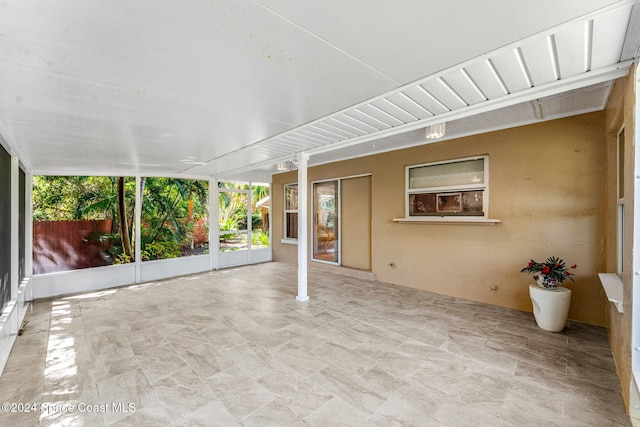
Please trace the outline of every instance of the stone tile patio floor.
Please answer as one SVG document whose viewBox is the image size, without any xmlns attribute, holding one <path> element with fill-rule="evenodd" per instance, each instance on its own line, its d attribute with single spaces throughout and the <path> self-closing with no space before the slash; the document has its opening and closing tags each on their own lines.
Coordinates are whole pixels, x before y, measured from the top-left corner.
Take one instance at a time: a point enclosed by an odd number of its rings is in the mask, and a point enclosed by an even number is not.
<svg viewBox="0 0 640 427">
<path fill-rule="evenodd" d="M 296 302 L 296 266 L 282 263 L 269 263 L 181 277 L 99 292 L 35 301 L 27 316 L 23 335 L 19 336 L 0 382 L 0 401 L 34 405 L 35 412 L 0 412 L 0 426 L 129 426 L 294 425 L 539 426 L 630 426 L 621 401 L 619 384 L 604 329 L 573 322 L 560 334 L 537 329 L 532 314 L 313 269 L 309 273 L 309 303 Z"/>
</svg>

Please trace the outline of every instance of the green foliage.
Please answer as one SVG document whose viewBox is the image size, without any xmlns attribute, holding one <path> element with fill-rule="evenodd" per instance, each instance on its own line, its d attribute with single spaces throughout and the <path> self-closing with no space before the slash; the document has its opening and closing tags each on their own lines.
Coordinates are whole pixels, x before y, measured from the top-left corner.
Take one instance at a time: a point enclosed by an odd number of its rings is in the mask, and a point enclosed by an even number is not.
<svg viewBox="0 0 640 427">
<path fill-rule="evenodd" d="M 33 180 L 33 214 L 34 220 L 46 220 L 53 221 L 57 220 L 102 219 L 116 219 L 116 187 L 115 178 L 107 177 L 63 176 L 35 176 Z M 133 190 L 134 181 L 129 177 L 129 187 Z"/>
<path fill-rule="evenodd" d="M 236 234 L 232 233 L 222 233 L 222 231 L 238 230 L 238 225 L 237 220 L 233 217 L 229 217 L 231 218 L 226 218 L 223 222 L 219 224 L 220 236 L 219 240 L 222 242 L 225 242 L 234 238 Z"/>
<path fill-rule="evenodd" d="M 113 258 L 113 264 L 125 264 L 133 262 L 132 258 L 127 255 L 123 253 L 119 254 Z"/>
<path fill-rule="evenodd" d="M 176 258 L 180 256 L 181 252 L 180 245 L 175 242 L 165 241 L 155 241 L 146 244 L 144 248 L 141 252 L 141 259 L 144 261 L 162 259 L 172 258 Z"/>
<path fill-rule="evenodd" d="M 261 231 L 259 235 L 259 241 L 261 245 L 265 247 L 269 247 L 270 245 L 269 231 Z"/>
<path fill-rule="evenodd" d="M 110 261 L 113 264 L 124 264 L 133 262 L 133 258 L 124 253 L 121 241 L 121 237 L 118 233 L 112 234 L 97 233 L 92 235 L 89 240 L 93 239 L 101 243 L 108 243 L 108 248 L 106 251 L 106 259 Z"/>
<path fill-rule="evenodd" d="M 158 177 L 142 177 L 140 183 L 142 198 L 141 239 L 143 259 L 158 259 L 180 256 L 180 249 L 184 248 L 185 253 L 193 253 L 196 222 L 208 218 L 208 181 Z M 120 218 L 118 210 L 118 177 L 86 176 L 35 176 L 33 180 L 33 220 L 112 219 L 112 232 L 100 236 L 100 242 L 107 242 L 104 257 L 117 264 L 131 262 L 133 257 L 124 254 L 120 233 Z M 269 195 L 269 186 L 253 186 L 250 194 L 224 190 L 249 190 L 248 185 L 229 182 L 219 182 L 220 231 L 247 230 L 247 209 L 249 201 L 253 209 L 251 224 L 253 231 L 253 245 L 268 246 L 268 233 L 258 231 L 266 227 L 260 211 L 255 204 Z M 122 225 L 128 228 L 130 236 L 134 237 L 135 178 L 127 177 L 125 181 L 125 193 L 124 197 L 127 223 Z M 222 233 L 219 240 L 232 242 L 239 236 L 235 233 Z"/>
<path fill-rule="evenodd" d="M 229 191 L 223 189 L 248 190 L 247 184 L 240 184 L 229 182 L 220 182 L 218 187 L 222 190 L 219 193 L 219 225 L 221 231 L 234 230 L 245 230 L 248 228 L 247 219 L 247 213 L 249 198 L 249 194 Z M 251 204 L 252 208 L 251 223 L 253 231 L 263 228 L 266 228 L 262 222 L 262 213 L 256 208 L 256 203 L 269 195 L 269 186 L 252 186 L 251 195 Z M 233 237 L 225 233 L 223 239 L 221 235 L 221 240 L 225 241 Z"/>
<path fill-rule="evenodd" d="M 117 178 L 112 177 L 92 176 L 33 176 L 33 220 L 39 221 L 87 220 L 102 219 L 112 219 L 112 233 L 117 232 L 119 226 L 117 208 Z M 132 218 L 135 193 L 135 179 L 126 177 L 125 184 L 125 201 L 128 207 L 128 216 Z"/>
<path fill-rule="evenodd" d="M 262 216 L 260 212 L 255 212 L 255 210 L 252 214 L 252 230 L 257 230 L 263 227 L 262 220 Z"/>
<path fill-rule="evenodd" d="M 269 247 L 269 232 L 267 231 L 257 231 L 257 230 L 252 232 L 252 245 L 256 247 Z"/>
<path fill-rule="evenodd" d="M 246 205 L 247 201 L 247 194 L 242 193 L 219 191 L 219 223 L 222 230 L 233 230 L 246 229 L 246 223 L 247 209 Z M 228 185 L 232 183 L 224 183 Z"/>
<path fill-rule="evenodd" d="M 143 241 L 157 241 L 172 242 L 185 247 L 191 244 L 193 237 L 193 224 L 201 218 L 206 218 L 208 214 L 208 181 L 203 181 L 157 177 L 144 178 L 143 187 L 143 216 L 142 227 Z"/>
<path fill-rule="evenodd" d="M 269 186 L 265 186 L 255 185 L 253 186 L 252 187 L 252 206 L 256 207 L 255 206 L 255 204 L 262 199 L 268 196 L 269 196 Z"/>
<path fill-rule="evenodd" d="M 203 181 L 158 177 L 141 178 L 141 190 L 143 195 L 141 228 L 143 246 L 158 241 L 163 248 L 151 246 L 146 254 L 155 258 L 179 256 L 180 246 L 191 247 L 194 237 L 194 225 L 198 220 L 208 218 L 208 181 Z M 83 219 L 112 219 L 112 233 L 113 245 L 107 253 L 114 263 L 129 262 L 131 257 L 123 255 L 122 244 L 118 231 L 120 226 L 118 210 L 117 177 L 77 176 L 35 176 L 33 180 L 33 218 L 37 221 L 53 221 Z M 125 178 L 125 200 L 127 223 L 123 225 L 129 229 L 129 234 L 133 237 L 135 196 L 135 178 Z M 174 249 L 174 245 L 178 247 L 177 256 Z"/>
</svg>

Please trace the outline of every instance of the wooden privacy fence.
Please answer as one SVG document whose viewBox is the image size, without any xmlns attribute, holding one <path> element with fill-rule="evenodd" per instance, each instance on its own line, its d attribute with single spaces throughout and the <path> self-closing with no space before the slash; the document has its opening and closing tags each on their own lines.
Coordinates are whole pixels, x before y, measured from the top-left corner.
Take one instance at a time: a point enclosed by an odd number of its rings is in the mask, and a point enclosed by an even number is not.
<svg viewBox="0 0 640 427">
<path fill-rule="evenodd" d="M 110 263 L 105 255 L 112 243 L 109 239 L 103 243 L 90 237 L 100 234 L 111 234 L 112 220 L 41 221 L 33 221 L 33 274 L 38 274 L 109 265 Z"/>
</svg>

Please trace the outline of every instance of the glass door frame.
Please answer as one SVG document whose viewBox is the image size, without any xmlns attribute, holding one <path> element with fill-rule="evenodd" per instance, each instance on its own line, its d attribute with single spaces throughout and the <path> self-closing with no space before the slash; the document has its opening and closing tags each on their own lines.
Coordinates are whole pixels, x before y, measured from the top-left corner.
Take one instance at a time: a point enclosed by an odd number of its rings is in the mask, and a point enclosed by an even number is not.
<svg viewBox="0 0 640 427">
<path fill-rule="evenodd" d="M 311 209 L 311 222 L 312 228 L 311 232 L 310 247 L 311 261 L 321 263 L 340 266 L 341 264 L 341 228 L 341 178 L 333 178 L 331 179 L 319 180 L 311 182 Z M 335 183 L 336 189 L 336 198 L 337 208 L 334 208 L 335 212 L 335 221 L 338 231 L 337 236 L 334 235 L 334 250 L 337 251 L 337 261 L 329 261 L 316 258 L 317 238 L 316 184 L 325 184 L 327 183 Z"/>
<path fill-rule="evenodd" d="M 267 247 L 262 247 L 259 245 L 253 245 L 252 238 L 257 231 L 253 229 L 252 216 L 254 212 L 253 207 L 253 187 L 267 187 L 271 199 L 272 187 L 270 183 L 248 181 L 226 180 L 214 180 L 213 191 L 211 198 L 215 204 L 215 221 L 212 221 L 211 226 L 215 227 L 214 235 L 211 239 L 216 242 L 215 250 L 210 246 L 210 252 L 212 255 L 211 265 L 216 269 L 271 261 L 272 255 L 271 249 L 272 243 L 271 238 L 272 220 L 272 216 L 269 211 L 268 220 L 268 226 L 269 242 Z M 222 192 L 240 194 L 245 197 L 246 209 L 246 229 L 224 230 L 220 230 L 220 214 L 219 197 Z M 244 236 L 247 242 L 246 247 L 235 251 L 220 251 L 220 234 L 230 234 L 238 236 Z M 220 183 L 226 182 L 248 187 L 246 188 L 230 188 L 220 187 Z"/>
<path fill-rule="evenodd" d="M 226 267 L 249 264 L 250 258 L 251 243 L 250 239 L 251 235 L 251 223 L 250 219 L 251 205 L 251 196 L 249 183 L 230 181 L 225 181 L 221 180 L 217 182 L 218 186 L 216 193 L 215 203 L 218 203 L 216 225 L 218 232 L 216 247 L 218 262 L 218 267 Z M 236 194 L 241 196 L 243 205 L 246 205 L 246 218 L 245 216 L 246 225 L 246 229 L 220 230 L 220 218 L 221 210 L 219 204 L 219 200 L 221 193 Z M 246 247 L 233 251 L 223 251 L 220 242 L 220 236 L 224 234 L 233 235 L 246 239 Z M 218 185 L 222 182 L 230 182 L 234 184 L 244 185 L 247 184 L 249 188 L 245 189 L 231 188 L 225 188 Z"/>
</svg>

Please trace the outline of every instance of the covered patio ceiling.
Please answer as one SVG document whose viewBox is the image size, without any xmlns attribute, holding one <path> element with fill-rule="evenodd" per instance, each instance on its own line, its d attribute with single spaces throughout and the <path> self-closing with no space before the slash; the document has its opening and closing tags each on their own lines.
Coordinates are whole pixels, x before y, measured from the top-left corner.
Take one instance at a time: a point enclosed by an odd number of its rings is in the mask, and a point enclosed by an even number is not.
<svg viewBox="0 0 640 427">
<path fill-rule="evenodd" d="M 111 1 L 107 2 L 12 0 L 0 4 L 0 142 L 34 174 L 157 175 L 268 180 L 279 161 L 293 159 L 298 151 L 311 153 L 310 165 L 428 143 L 423 127 L 436 122 L 447 122 L 447 139 L 599 110 L 605 107 L 614 79 L 625 75 L 638 53 L 640 25 L 638 0 L 524 1 L 502 0 L 395 1 L 337 0 L 291 2 L 280 0 L 228 1 Z"/>
</svg>

